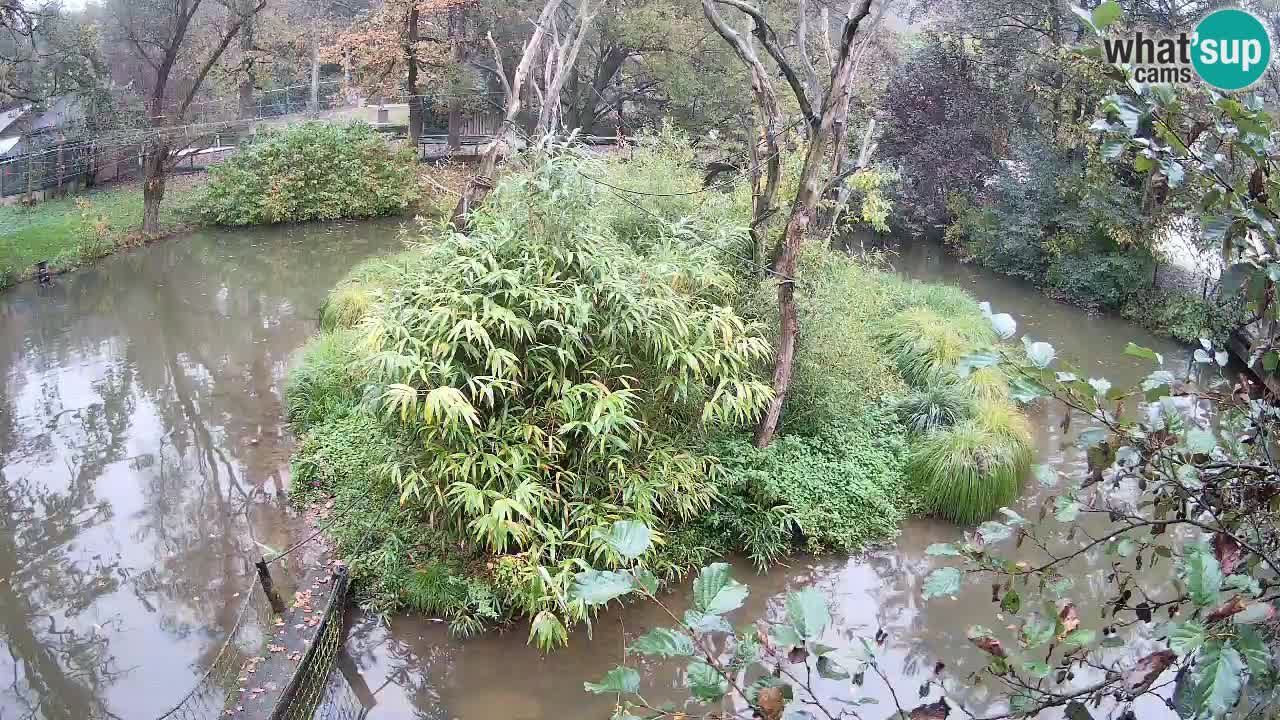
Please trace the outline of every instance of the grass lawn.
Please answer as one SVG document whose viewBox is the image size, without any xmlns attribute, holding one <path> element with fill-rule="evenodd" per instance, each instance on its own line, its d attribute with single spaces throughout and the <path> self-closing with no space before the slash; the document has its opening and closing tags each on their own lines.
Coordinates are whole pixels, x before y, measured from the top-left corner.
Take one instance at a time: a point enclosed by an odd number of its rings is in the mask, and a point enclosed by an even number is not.
<svg viewBox="0 0 1280 720">
<path fill-rule="evenodd" d="M 118 249 L 139 244 L 142 240 L 139 232 L 142 216 L 142 189 L 138 182 L 38 203 L 30 207 L 14 205 L 0 207 L 0 289 L 33 275 L 36 262 L 48 261 L 53 272 L 62 272 L 111 253 Z M 161 220 L 166 234 L 187 225 L 183 208 L 202 179 L 175 177 L 169 182 L 161 213 Z"/>
</svg>

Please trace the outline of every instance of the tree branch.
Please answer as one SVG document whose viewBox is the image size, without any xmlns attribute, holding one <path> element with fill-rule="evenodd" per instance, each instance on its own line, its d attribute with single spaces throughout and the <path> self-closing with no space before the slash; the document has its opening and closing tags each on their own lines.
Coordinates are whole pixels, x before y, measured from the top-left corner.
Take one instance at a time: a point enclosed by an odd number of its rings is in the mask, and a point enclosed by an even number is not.
<svg viewBox="0 0 1280 720">
<path fill-rule="evenodd" d="M 768 54 L 772 57 L 790 86 L 796 98 L 802 115 L 811 125 L 816 126 L 820 119 L 815 113 L 803 83 L 777 43 L 776 34 L 766 20 L 762 12 L 757 8 L 741 0 L 713 0 L 714 2 L 732 7 L 750 16 L 754 22 L 753 34 L 762 44 Z M 868 8 L 871 0 L 865 0 Z"/>
<path fill-rule="evenodd" d="M 222 36 L 218 45 L 206 60 L 197 74 L 178 111 L 178 118 L 183 118 L 211 69 L 218 61 L 232 40 L 239 32 L 241 28 L 248 18 L 264 9 L 267 0 L 258 0 L 257 4 L 246 14 L 235 13 L 235 20 L 229 27 L 226 33 Z"/>
</svg>

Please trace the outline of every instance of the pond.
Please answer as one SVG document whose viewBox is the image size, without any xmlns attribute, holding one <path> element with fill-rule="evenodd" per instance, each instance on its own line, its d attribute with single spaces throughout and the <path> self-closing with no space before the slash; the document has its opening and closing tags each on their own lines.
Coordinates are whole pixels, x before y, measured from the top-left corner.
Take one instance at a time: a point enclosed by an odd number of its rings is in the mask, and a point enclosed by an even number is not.
<svg viewBox="0 0 1280 720">
<path fill-rule="evenodd" d="M 292 526 L 285 509 L 290 443 L 281 418 L 281 384 L 291 356 L 316 326 L 317 309 L 329 287 L 359 259 L 397 247 L 395 222 L 200 232 L 117 256 L 42 288 L 29 283 L 0 294 L 0 653 L 0 717 L 63 718 L 154 718 L 189 688 L 223 640 L 252 569 L 245 560 L 287 544 Z M 601 615 L 591 637 L 576 632 L 568 648 L 545 658 L 527 645 L 524 627 L 464 640 L 450 637 L 443 623 L 397 616 L 387 622 L 353 613 L 349 649 L 375 700 L 369 718 L 607 718 L 613 701 L 584 694 L 581 684 L 619 663 L 623 642 L 666 620 L 656 607 L 639 605 Z M 747 607 L 734 617 L 740 623 L 779 612 L 784 591 L 814 585 L 834 601 L 835 637 L 889 633 L 884 662 L 907 706 L 917 704 L 915 689 L 942 658 L 971 710 L 983 706 L 983 689 L 959 682 L 979 666 L 964 637 L 970 623 L 993 624 L 989 588 L 970 588 L 958 599 L 921 603 L 918 588 L 933 564 L 924 547 L 959 537 L 955 526 L 922 519 L 908 524 L 894 544 L 851 558 L 797 558 L 762 575 L 740 563 L 736 575 L 753 589 Z M 1022 328 L 1117 382 L 1135 381 L 1149 371 L 1144 363 L 1121 353 L 1129 339 L 1164 353 L 1176 370 L 1186 367 L 1189 351 L 1112 318 L 1093 316 L 1046 299 L 1036 289 L 953 262 L 932 245 L 904 248 L 894 265 L 905 276 L 956 284 L 1018 318 Z M 1060 430 L 1060 412 L 1040 410 L 1036 417 L 1041 460 L 1070 471 L 1084 461 Z M 643 668 L 650 699 L 678 696 L 674 668 L 656 663 Z M 1032 515 L 1044 490 L 1033 485 L 1019 506 Z M 884 686 L 868 682 L 868 691 L 889 708 Z M 1119 652 L 1142 653 L 1140 637 Z M 669 596 L 679 608 L 683 591 Z"/>
<path fill-rule="evenodd" d="M 281 415 L 281 384 L 291 355 L 317 327 L 317 308 L 334 282 L 361 258 L 397 246 L 393 223 L 197 233 L 119 255 L 41 287 L 29 282 L 0 294 L 0 645 L 0 718 L 154 718 L 187 692 L 222 642 L 251 576 L 245 559 L 262 555 L 258 542 L 277 548 L 287 545 L 290 529 L 284 513 L 290 446 Z"/>
</svg>

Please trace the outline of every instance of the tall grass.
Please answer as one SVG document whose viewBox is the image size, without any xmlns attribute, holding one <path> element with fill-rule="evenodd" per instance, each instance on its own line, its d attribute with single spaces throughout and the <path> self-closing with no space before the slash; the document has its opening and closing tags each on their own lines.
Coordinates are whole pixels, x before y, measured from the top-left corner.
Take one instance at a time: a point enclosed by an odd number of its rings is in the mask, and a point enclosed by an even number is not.
<svg viewBox="0 0 1280 720">
<path fill-rule="evenodd" d="M 912 385 L 921 386 L 927 385 L 953 373 L 959 359 L 979 345 L 993 341 L 995 336 L 987 321 L 978 313 L 966 314 L 944 315 L 929 307 L 922 306 L 910 308 L 896 315 L 881 326 L 880 343 L 905 380 Z"/>
<path fill-rule="evenodd" d="M 352 347 L 357 338 L 351 330 L 324 331 L 310 340 L 300 353 L 300 357 L 287 378 L 284 392 L 287 416 L 297 432 L 302 432 L 327 419 L 344 415 L 358 404 L 357 381 L 351 371 Z"/>
<path fill-rule="evenodd" d="M 926 434 L 951 426 L 971 416 L 973 411 L 973 400 L 969 389 L 956 382 L 939 381 L 920 389 L 913 390 L 895 406 L 898 418 L 913 433 Z"/>
<path fill-rule="evenodd" d="M 923 496 L 929 511 L 960 524 L 974 524 L 1014 501 L 1033 458 L 1030 428 L 1025 416 L 1008 404 L 995 402 L 980 402 L 974 418 L 926 436 L 917 443 L 907 463 L 907 473 L 914 486 Z"/>
<path fill-rule="evenodd" d="M 974 370 L 964 379 L 963 386 L 969 390 L 976 401 L 1008 402 L 1010 397 L 1009 392 L 1008 378 L 1005 372 L 998 366 L 991 366 Z"/>
</svg>

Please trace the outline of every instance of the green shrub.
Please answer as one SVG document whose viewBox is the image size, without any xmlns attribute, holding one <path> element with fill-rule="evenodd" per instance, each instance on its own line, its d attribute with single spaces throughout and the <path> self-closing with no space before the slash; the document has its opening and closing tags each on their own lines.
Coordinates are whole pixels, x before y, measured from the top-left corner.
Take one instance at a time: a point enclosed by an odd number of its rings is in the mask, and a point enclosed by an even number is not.
<svg viewBox="0 0 1280 720">
<path fill-rule="evenodd" d="M 348 400 L 357 394 L 388 423 L 401 448 L 379 471 L 404 501 L 404 511 L 429 520 L 437 544 L 462 545 L 471 556 L 486 558 L 480 573 L 447 563 L 461 575 L 503 588 L 496 597 L 503 611 L 535 617 L 538 641 L 564 638 L 565 627 L 582 618 L 582 607 L 561 603 L 581 559 L 609 563 L 607 544 L 599 537 L 618 519 L 640 520 L 660 535 L 688 524 L 711 508 L 717 496 L 717 464 L 700 448 L 703 425 L 731 427 L 751 422 L 771 393 L 758 373 L 771 351 L 759 325 L 741 319 L 728 304 L 737 287 L 710 251 L 693 242 L 638 243 L 621 239 L 602 203 L 603 189 L 584 178 L 604 172 L 601 162 L 564 151 L 526 173 L 505 177 L 467 234 L 446 234 L 387 261 L 366 263 L 336 290 L 325 310 L 326 323 L 345 344 Z M 314 404 L 330 403 L 330 367 L 344 364 L 340 350 L 318 347 L 304 361 L 290 397 L 294 416 L 309 418 Z M 648 564 L 673 574 L 684 569 L 654 557 Z M 425 591 L 419 601 L 437 605 L 441 594 Z M 384 570 L 410 582 L 412 572 Z"/>
<path fill-rule="evenodd" d="M 724 440 L 712 447 L 723 463 L 722 493 L 739 499 L 731 506 L 732 514 L 709 518 L 721 529 L 740 538 L 739 546 L 759 562 L 777 556 L 791 546 L 791 528 L 797 528 L 809 551 L 833 550 L 852 553 L 870 543 L 892 537 L 912 508 L 905 489 L 903 470 L 908 444 L 891 410 L 876 409 L 831 425 L 811 436 L 781 435 L 765 449 L 756 449 L 747 438 Z"/>
<path fill-rule="evenodd" d="M 1024 210 L 1025 203 L 1020 202 L 1008 207 L 976 207 L 968 204 L 957 207 L 956 219 L 945 229 L 944 240 L 962 260 L 976 263 L 997 272 L 1035 282 L 1042 278 L 1047 262 L 1046 252 L 1041 238 L 1042 232 L 1041 221 Z"/>
<path fill-rule="evenodd" d="M 403 450 L 376 419 L 357 410 L 330 416 L 301 436 L 292 461 L 294 502 L 312 505 L 322 521 L 330 519 L 329 534 L 350 569 L 358 602 L 368 610 L 382 614 L 409 609 L 435 614 L 449 621 L 453 632 L 464 635 L 506 618 L 505 609 L 509 604 L 482 571 L 482 562 L 442 537 L 429 518 L 399 502 L 399 492 L 394 484 L 383 479 L 377 469 Z"/>
<path fill-rule="evenodd" d="M 1226 343 L 1232 330 L 1240 321 L 1239 314 L 1199 295 L 1188 291 L 1157 288 L 1152 288 L 1131 296 L 1122 308 L 1123 317 L 1154 332 L 1172 337 L 1186 343 L 1195 343 L 1201 338 L 1209 338 L 1218 346 Z"/>
<path fill-rule="evenodd" d="M 209 169 L 210 180 L 199 205 L 202 217 L 208 222 L 224 225 L 244 225 L 370 217 L 400 212 L 418 197 L 414 151 L 393 148 L 384 137 L 365 124 L 340 125 L 321 122 L 309 122 L 282 130 L 262 131 L 245 143 L 233 157 Z"/>
<path fill-rule="evenodd" d="M 1067 301 L 1089 307 L 1117 309 L 1132 295 L 1147 292 L 1151 282 L 1154 262 L 1150 254 L 1139 250 L 1100 254 L 1088 253 L 1083 255 L 1063 254 L 1053 259 L 1048 268 L 1045 281 L 1054 293 Z"/>
<path fill-rule="evenodd" d="M 376 491 L 390 489 L 389 484 L 378 482 L 374 468 L 387 461 L 395 450 L 395 445 L 375 419 L 360 412 L 348 411 L 334 414 L 313 426 L 301 436 L 292 463 L 293 494 L 297 500 L 310 501 L 329 496 L 349 486 Z"/>
<path fill-rule="evenodd" d="M 798 336 L 793 379 L 781 423 L 786 433 L 812 433 L 847 415 L 858 414 L 868 404 L 904 389 L 902 381 L 874 339 L 873 324 L 897 311 L 903 299 L 898 278 L 811 243 L 802 249 L 798 274 L 803 288 L 797 295 L 797 310 L 802 331 Z M 777 328 L 776 285 L 766 282 L 751 300 L 756 314 L 764 318 L 769 329 Z"/>
<path fill-rule="evenodd" d="M 1029 470 L 1033 455 L 1029 425 L 1019 411 L 1004 403 L 980 403 L 974 418 L 934 433 L 918 440 L 907 463 L 907 474 L 929 511 L 960 524 L 973 524 L 1015 500 L 1024 477 Z"/>
</svg>

